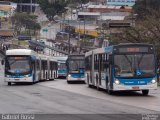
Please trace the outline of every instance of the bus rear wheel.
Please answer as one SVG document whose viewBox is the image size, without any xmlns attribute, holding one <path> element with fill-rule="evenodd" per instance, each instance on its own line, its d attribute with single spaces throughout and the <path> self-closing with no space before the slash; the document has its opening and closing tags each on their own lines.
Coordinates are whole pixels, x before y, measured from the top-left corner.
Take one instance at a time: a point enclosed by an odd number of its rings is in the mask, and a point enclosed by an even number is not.
<svg viewBox="0 0 160 120">
<path fill-rule="evenodd" d="M 110 96 L 111 94 L 112 96 L 113 92 L 110 88 L 109 84 L 108 83 L 107 92 Z"/>
<path fill-rule="evenodd" d="M 113 94 L 113 91 L 108 88 L 107 91 L 108 94 L 111 95 Z"/>
<path fill-rule="evenodd" d="M 142 90 L 142 94 L 145 96 L 148 95 L 149 91 L 150 90 Z"/>
<path fill-rule="evenodd" d="M 11 82 L 8 82 L 8 86 L 11 86 Z"/>
</svg>

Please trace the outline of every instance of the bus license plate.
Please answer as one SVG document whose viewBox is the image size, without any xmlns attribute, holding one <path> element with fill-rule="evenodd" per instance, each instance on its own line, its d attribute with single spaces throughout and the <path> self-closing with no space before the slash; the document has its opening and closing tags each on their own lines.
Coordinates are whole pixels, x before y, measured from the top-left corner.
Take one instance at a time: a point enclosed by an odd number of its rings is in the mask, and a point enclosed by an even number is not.
<svg viewBox="0 0 160 120">
<path fill-rule="evenodd" d="M 16 81 L 20 79 L 15 79 Z"/>
<path fill-rule="evenodd" d="M 79 77 L 78 80 L 81 80 Z"/>
<path fill-rule="evenodd" d="M 139 90 L 139 87 L 132 87 L 133 90 Z"/>
</svg>

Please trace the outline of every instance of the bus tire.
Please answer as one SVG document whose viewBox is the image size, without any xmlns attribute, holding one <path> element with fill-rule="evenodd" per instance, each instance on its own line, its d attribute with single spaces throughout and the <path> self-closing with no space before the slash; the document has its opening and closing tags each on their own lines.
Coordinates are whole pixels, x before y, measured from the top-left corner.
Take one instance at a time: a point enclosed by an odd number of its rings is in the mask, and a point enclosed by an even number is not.
<svg viewBox="0 0 160 120">
<path fill-rule="evenodd" d="M 87 73 L 87 85 L 89 88 L 93 88 L 92 87 L 89 83 L 89 75 Z"/>
<path fill-rule="evenodd" d="M 67 83 L 70 84 L 71 82 L 67 80 Z"/>
<path fill-rule="evenodd" d="M 107 89 L 107 93 L 110 95 L 114 94 L 113 93 L 113 91 L 109 89 Z"/>
<path fill-rule="evenodd" d="M 8 82 L 8 86 L 11 86 L 12 85 L 11 82 Z"/>
<path fill-rule="evenodd" d="M 35 81 L 33 81 L 28 84 L 31 85 L 35 84 Z"/>
<path fill-rule="evenodd" d="M 88 83 L 87 82 L 87 86 L 90 88 L 94 87 Z"/>
<path fill-rule="evenodd" d="M 108 83 L 107 92 L 110 96 L 111 94 L 112 96 L 113 92 L 110 88 L 109 84 Z"/>
<path fill-rule="evenodd" d="M 87 86 L 90 88 L 94 87 L 93 86 L 89 84 L 89 80 L 87 83 Z"/>
<path fill-rule="evenodd" d="M 96 87 L 99 92 L 100 90 L 100 89 L 98 81 L 98 75 L 96 75 Z"/>
<path fill-rule="evenodd" d="M 149 90 L 142 90 L 142 94 L 145 96 L 147 96 L 149 92 Z"/>
</svg>

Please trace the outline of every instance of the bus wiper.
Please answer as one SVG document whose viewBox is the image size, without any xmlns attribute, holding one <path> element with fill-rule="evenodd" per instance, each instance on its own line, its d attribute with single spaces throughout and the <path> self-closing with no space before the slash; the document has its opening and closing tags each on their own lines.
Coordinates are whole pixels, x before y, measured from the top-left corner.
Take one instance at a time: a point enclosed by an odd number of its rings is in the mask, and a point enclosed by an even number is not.
<svg viewBox="0 0 160 120">
<path fill-rule="evenodd" d="M 144 56 L 144 55 L 143 53 L 138 61 L 138 69 L 140 69 L 140 67 L 139 66 Z"/>
<path fill-rule="evenodd" d="M 17 61 L 14 60 L 13 62 L 9 63 L 11 65 L 15 63 Z"/>
<path fill-rule="evenodd" d="M 132 63 L 127 56 L 128 55 L 124 55 L 128 62 L 129 62 L 131 69 L 134 69 L 132 67 Z"/>
</svg>

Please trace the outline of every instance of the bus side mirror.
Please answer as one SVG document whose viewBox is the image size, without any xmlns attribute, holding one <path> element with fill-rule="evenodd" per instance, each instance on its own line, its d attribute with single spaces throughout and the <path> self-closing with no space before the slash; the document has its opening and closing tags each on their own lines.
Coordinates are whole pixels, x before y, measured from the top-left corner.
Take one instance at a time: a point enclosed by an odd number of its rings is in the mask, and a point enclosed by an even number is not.
<svg viewBox="0 0 160 120">
<path fill-rule="evenodd" d="M 66 62 L 66 67 L 68 67 L 68 62 Z"/>
<path fill-rule="evenodd" d="M 1 60 L 1 65 L 4 65 L 4 60 Z"/>
</svg>

